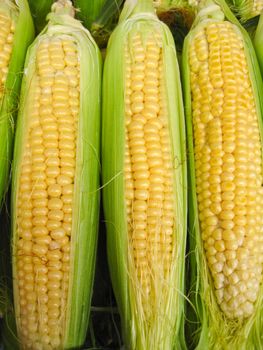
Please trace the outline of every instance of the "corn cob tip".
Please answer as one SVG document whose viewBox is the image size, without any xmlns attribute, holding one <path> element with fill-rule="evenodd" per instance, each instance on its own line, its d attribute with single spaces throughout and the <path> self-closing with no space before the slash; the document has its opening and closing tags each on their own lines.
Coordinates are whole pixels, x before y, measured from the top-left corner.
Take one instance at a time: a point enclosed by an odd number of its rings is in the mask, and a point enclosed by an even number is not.
<svg viewBox="0 0 263 350">
<path fill-rule="evenodd" d="M 75 10 L 71 1 L 69 0 L 58 0 L 52 5 L 51 10 L 52 12 L 58 14 L 67 14 L 73 17 L 75 16 Z"/>
</svg>

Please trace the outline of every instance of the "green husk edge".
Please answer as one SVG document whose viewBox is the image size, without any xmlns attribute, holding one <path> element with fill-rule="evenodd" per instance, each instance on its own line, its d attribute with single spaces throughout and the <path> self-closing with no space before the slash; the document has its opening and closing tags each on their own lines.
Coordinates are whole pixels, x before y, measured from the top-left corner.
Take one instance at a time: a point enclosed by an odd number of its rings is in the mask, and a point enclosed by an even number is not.
<svg viewBox="0 0 263 350">
<path fill-rule="evenodd" d="M 173 39 L 167 27 L 159 21 L 152 11 L 152 6 L 149 1 L 139 2 L 136 8 L 136 1 L 126 2 L 120 18 L 120 22 L 110 38 L 108 46 L 104 69 L 103 90 L 102 157 L 103 167 L 102 171 L 103 183 L 103 201 L 107 232 L 107 239 L 108 259 L 113 287 L 120 313 L 124 340 L 128 349 L 144 350 L 151 349 L 160 349 L 164 350 L 173 348 L 180 349 L 185 349 L 184 330 L 184 264 L 186 237 L 187 196 L 186 171 L 186 160 L 184 119 L 179 70 L 176 55 Z M 174 262 L 169 283 L 170 289 L 166 299 L 161 300 L 165 303 L 160 303 L 159 308 L 156 312 L 156 319 L 152 328 L 145 325 L 144 316 L 137 301 L 140 294 L 138 282 L 129 263 L 132 259 L 130 252 L 128 236 L 124 192 L 125 188 L 124 177 L 125 112 L 124 97 L 125 93 L 124 82 L 124 45 L 134 32 L 141 31 L 143 37 L 150 33 L 155 28 L 160 28 L 163 34 L 163 52 L 165 63 L 165 76 L 169 77 L 166 81 L 171 139 L 171 146 L 174 157 L 174 172 L 175 176 L 174 185 L 176 195 L 175 208 L 178 225 L 175 231 L 177 249 L 174 256 Z"/>
<path fill-rule="evenodd" d="M 14 299 L 16 315 L 19 315 L 18 292 L 16 281 L 16 267 L 15 244 L 17 240 L 16 225 L 16 208 L 19 180 L 22 158 L 22 151 L 25 146 L 24 137 L 27 133 L 28 111 L 31 102 L 28 98 L 30 86 L 34 80 L 36 51 L 40 41 L 46 37 L 64 35 L 73 38 L 78 45 L 80 54 L 80 114 L 78 130 L 75 186 L 74 190 L 72 231 L 69 291 L 66 313 L 65 329 L 63 349 L 79 348 L 85 339 L 88 323 L 95 267 L 99 211 L 99 165 L 100 114 L 100 99 L 101 61 L 100 52 L 90 34 L 78 21 L 66 14 L 58 14 L 50 13 L 47 27 L 41 33 L 29 49 L 26 61 L 26 71 L 23 81 L 21 100 L 15 146 L 14 159 L 14 167 L 12 189 L 12 215 L 13 221 L 12 226 Z"/>
<path fill-rule="evenodd" d="M 255 305 L 256 312 L 244 321 L 244 323 L 227 319 L 221 311 L 216 300 L 213 289 L 213 282 L 209 272 L 202 243 L 198 218 L 198 213 L 195 178 L 195 171 L 193 143 L 193 134 L 191 116 L 190 69 L 188 63 L 188 52 L 191 39 L 195 32 L 206 23 L 206 19 L 197 17 L 192 29 L 186 38 L 183 53 L 183 75 L 188 147 L 189 161 L 188 159 L 189 177 L 189 209 L 190 251 L 189 255 L 190 265 L 190 289 L 189 296 L 195 308 L 189 307 L 188 317 L 189 321 L 188 327 L 193 337 L 193 342 L 191 346 L 197 349 L 218 349 L 249 350 L 262 348 L 263 344 L 263 316 L 262 312 L 263 300 L 263 284 L 260 288 L 258 299 Z M 219 5 L 227 20 L 236 25 L 237 30 L 242 34 L 244 41 L 245 53 L 247 58 L 252 86 L 253 91 L 255 98 L 261 137 L 262 141 L 262 123 L 263 97 L 261 93 L 263 86 L 255 53 L 250 39 L 248 35 L 231 12 L 225 2 L 221 0 L 215 1 L 208 1 L 207 4 L 215 3 Z M 209 18 L 216 18 L 216 13 L 212 13 Z"/>
<path fill-rule="evenodd" d="M 255 33 L 254 40 L 254 45 L 257 56 L 261 71 L 261 72 L 263 78 L 263 11 L 261 15 L 260 14 L 258 25 Z"/>
<path fill-rule="evenodd" d="M 2 142 L 0 150 L 0 207 L 2 206 L 4 197 L 8 189 L 10 177 L 10 168 L 12 160 L 13 145 L 13 141 L 16 118 L 23 68 L 27 47 L 32 42 L 34 35 L 34 30 L 32 20 L 29 9 L 28 4 L 26 0 L 17 0 L 16 3 L 9 1 L 4 1 L 0 4 L 0 8 L 10 13 L 10 14 L 14 19 L 16 24 L 13 44 L 13 48 L 9 64 L 8 74 L 3 93 L 4 93 L 3 97 L 0 101 L 0 138 Z"/>
</svg>

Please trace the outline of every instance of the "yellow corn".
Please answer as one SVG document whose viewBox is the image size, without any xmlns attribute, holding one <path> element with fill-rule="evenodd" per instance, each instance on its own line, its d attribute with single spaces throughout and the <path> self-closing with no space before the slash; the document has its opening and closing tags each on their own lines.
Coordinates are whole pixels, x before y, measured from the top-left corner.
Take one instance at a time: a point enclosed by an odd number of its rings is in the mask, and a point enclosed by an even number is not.
<svg viewBox="0 0 263 350">
<path fill-rule="evenodd" d="M 28 58 L 27 72 L 16 143 L 15 162 L 17 166 L 13 188 L 13 210 L 15 214 L 13 233 L 14 277 L 15 303 L 18 333 L 23 349 L 57 349 L 78 347 L 83 343 L 86 331 L 94 266 L 98 212 L 98 170 L 96 158 L 96 150 L 98 146 L 99 87 L 100 81 L 98 51 L 88 32 L 69 15 L 74 12 L 70 1 L 60 0 L 53 5 L 50 23 L 36 41 Z M 94 102 L 88 96 L 87 80 L 94 86 Z M 83 218 L 81 213 L 84 207 L 90 213 L 92 208 L 92 213 Z M 90 169 L 94 169 L 94 178 L 90 177 Z M 62 27 L 55 24 L 67 21 Z M 90 70 L 84 66 L 90 63 Z M 84 254 L 89 256 L 83 261 Z M 78 288 L 73 287 L 77 282 Z"/>
<path fill-rule="evenodd" d="M 32 343 L 39 339 L 55 348 L 60 345 L 63 322 L 63 316 L 68 290 L 72 208 L 76 153 L 76 135 L 78 128 L 79 102 L 79 67 L 77 47 L 73 40 L 69 38 L 51 38 L 42 41 L 38 46 L 36 58 L 36 72 L 31 90 L 32 106 L 29 112 L 29 127 L 27 137 L 26 146 L 22 156 L 22 167 L 19 180 L 17 214 L 18 243 L 17 248 L 17 272 L 19 279 L 20 310 L 25 312 L 21 326 L 21 332 L 24 338 L 23 343 L 30 347 Z"/>
<path fill-rule="evenodd" d="M 13 43 L 15 30 L 15 22 L 13 18 L 6 12 L 4 10 L 0 9 L 0 49 L 1 47 L 0 56 L 0 100 L 3 96 L 4 90 L 4 86 L 6 81 L 9 65 L 9 64 L 11 57 Z"/>
<path fill-rule="evenodd" d="M 142 293 L 147 300 L 154 298 L 154 282 L 157 274 L 169 274 L 174 244 L 173 232 L 175 227 L 174 208 L 173 180 L 171 152 L 167 114 L 167 101 L 165 96 L 164 77 L 164 71 L 160 38 L 157 34 L 147 38 L 143 45 L 143 37 L 138 33 L 131 41 L 130 46 L 126 45 L 125 54 L 125 61 L 126 73 L 125 79 L 126 83 L 125 110 L 126 119 L 125 166 L 125 181 L 126 187 L 125 192 L 129 226 L 128 229 L 136 272 L 142 288 Z"/>
<path fill-rule="evenodd" d="M 262 326 L 261 322 L 263 243 L 262 235 L 263 221 L 261 213 L 263 207 L 262 138 L 262 102 L 259 94 L 262 84 L 254 51 L 248 36 L 225 4 L 212 3 L 208 0 L 197 16 L 192 29 L 185 42 L 184 53 L 185 95 L 188 127 L 192 193 L 193 213 L 190 212 L 190 226 L 194 233 L 190 241 L 190 251 L 196 251 L 196 259 L 191 259 L 192 267 L 192 293 L 200 294 L 200 302 L 197 309 L 199 319 L 203 326 L 198 329 L 202 332 L 198 349 L 207 348 L 250 348 L 251 344 L 257 344 L 255 349 L 261 347 L 261 339 L 256 334 Z"/>
<path fill-rule="evenodd" d="M 219 305 L 229 318 L 246 317 L 252 314 L 262 278 L 262 266 L 263 240 L 260 233 L 263 222 L 261 213 L 263 206 L 261 143 L 255 101 L 248 70 L 242 37 L 236 33 L 234 25 L 229 22 L 208 24 L 194 36 L 189 52 L 193 114 L 196 179 L 196 185 L 200 222 L 203 242 L 209 267 L 214 281 L 215 291 Z"/>
<path fill-rule="evenodd" d="M 110 38 L 104 69 L 104 101 L 102 147 L 104 195 L 104 207 L 108 236 L 108 254 L 114 290 L 121 314 L 124 338 L 128 348 L 140 350 L 154 349 L 163 350 L 183 346 L 185 338 L 180 336 L 183 325 L 182 317 L 184 306 L 182 298 L 184 291 L 183 281 L 186 228 L 186 192 L 185 143 L 182 101 L 179 72 L 174 44 L 168 28 L 160 22 L 154 13 L 151 0 L 135 3 L 127 1 L 122 12 L 119 25 Z"/>
</svg>

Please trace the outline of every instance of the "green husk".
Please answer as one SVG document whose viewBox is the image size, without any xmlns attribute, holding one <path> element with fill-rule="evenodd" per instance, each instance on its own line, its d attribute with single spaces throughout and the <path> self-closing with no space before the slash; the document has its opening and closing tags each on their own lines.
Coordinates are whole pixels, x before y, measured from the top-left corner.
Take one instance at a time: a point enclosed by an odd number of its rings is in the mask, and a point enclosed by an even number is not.
<svg viewBox="0 0 263 350">
<path fill-rule="evenodd" d="M 263 11 L 260 17 L 259 16 L 259 21 L 257 27 L 254 38 L 254 45 L 257 56 L 261 71 L 261 72 L 263 78 Z"/>
<path fill-rule="evenodd" d="M 88 324 L 95 266 L 99 210 L 99 148 L 100 126 L 100 92 L 101 70 L 101 59 L 99 50 L 89 32 L 79 22 L 70 15 L 73 10 L 72 6 L 68 7 L 68 1 L 58 1 L 63 8 L 49 14 L 49 20 L 48 24 L 31 46 L 27 55 L 25 73 L 23 80 L 21 100 L 15 144 L 14 161 L 14 167 L 12 187 L 12 220 L 13 274 L 14 300 L 18 332 L 20 331 L 18 319 L 19 311 L 16 263 L 16 253 L 17 233 L 16 229 L 17 209 L 17 200 L 22 158 L 22 152 L 25 147 L 25 139 L 28 128 L 28 111 L 32 102 L 30 98 L 34 92 L 35 57 L 39 43 L 45 38 L 64 36 L 72 38 L 78 46 L 80 54 L 80 112 L 78 130 L 76 154 L 76 171 L 74 188 L 71 245 L 71 253 L 69 287 L 69 291 L 65 313 L 65 326 L 63 340 L 63 349 L 78 348 L 83 344 Z"/>
<path fill-rule="evenodd" d="M 0 3 L 0 9 L 10 14 L 14 19 L 16 24 L 13 44 L 13 48 L 9 64 L 7 77 L 3 92 L 3 96 L 0 100 L 0 138 L 2 142 L 0 150 L 0 207 L 2 207 L 3 198 L 7 192 L 10 178 L 10 167 L 12 158 L 13 146 L 13 141 L 17 110 L 24 62 L 27 48 L 33 39 L 34 33 L 34 29 L 28 5 L 27 0 L 19 0 L 15 1 L 5 0 Z"/>
<path fill-rule="evenodd" d="M 90 29 L 92 24 L 100 13 L 104 5 L 107 0 L 87 0 L 89 1 L 83 0 L 75 0 L 74 2 L 74 6 L 79 10 L 77 13 L 77 17 L 82 21 L 86 28 Z"/>
<path fill-rule="evenodd" d="M 48 14 L 50 11 L 51 7 L 55 0 L 28 0 L 33 19 L 36 31 L 38 34 L 45 27 L 47 23 L 47 19 L 46 18 Z"/>
<path fill-rule="evenodd" d="M 91 32 L 97 42 L 99 46 L 103 48 L 107 46 L 107 42 L 111 33 L 117 24 L 119 15 L 121 10 L 121 7 L 124 1 L 125 0 L 105 0 L 100 12 L 98 14 L 91 26 Z"/>
<path fill-rule="evenodd" d="M 107 231 L 107 243 L 109 267 L 114 291 L 121 317 L 123 335 L 127 349 L 146 350 L 166 350 L 174 348 L 185 349 L 184 332 L 184 264 L 186 237 L 186 187 L 186 159 L 183 106 L 181 93 L 180 76 L 173 39 L 169 30 L 155 15 L 153 11 L 151 1 L 126 1 L 121 15 L 119 24 L 110 38 L 108 46 L 104 69 L 103 92 L 102 162 L 103 194 L 104 213 Z M 174 186 L 176 195 L 175 206 L 177 225 L 174 233 L 176 249 L 170 275 L 170 279 L 166 281 L 169 286 L 169 291 L 165 296 L 157 287 L 155 291 L 161 295 L 156 310 L 152 310 L 153 316 L 151 323 L 147 324 L 140 301 L 141 293 L 139 283 L 136 277 L 132 260 L 131 248 L 129 244 L 124 192 L 125 185 L 124 180 L 125 110 L 124 96 L 125 92 L 124 57 L 124 45 L 135 32 L 140 31 L 143 37 L 150 35 L 154 28 L 162 29 L 163 37 L 163 50 L 168 104 L 171 144 L 173 159 L 177 159 L 177 166 L 174 164 Z"/>
<path fill-rule="evenodd" d="M 183 76 L 187 131 L 189 159 L 188 163 L 189 175 L 189 225 L 190 237 L 189 235 L 190 246 L 189 261 L 190 265 L 189 272 L 190 276 L 189 291 L 189 297 L 192 303 L 188 308 L 188 327 L 187 331 L 193 336 L 192 342 L 189 347 L 199 350 L 208 349 L 215 349 L 252 350 L 261 349 L 263 346 L 262 334 L 263 330 L 263 316 L 262 312 L 263 300 L 263 286 L 261 285 L 258 298 L 255 307 L 255 313 L 243 321 L 229 320 L 221 311 L 218 305 L 214 294 L 213 283 L 208 267 L 202 242 L 198 217 L 198 212 L 196 190 L 193 139 L 192 120 L 191 111 L 190 70 L 188 62 L 188 53 L 191 40 L 194 34 L 211 19 L 216 20 L 226 19 L 236 25 L 236 29 L 242 34 L 244 41 L 245 52 L 247 59 L 252 84 L 252 88 L 256 102 L 256 108 L 258 113 L 261 138 L 262 140 L 262 123 L 263 101 L 263 86 L 255 53 L 250 39 L 247 32 L 243 29 L 226 4 L 223 0 L 211 1 L 208 0 L 204 9 L 199 12 L 191 30 L 185 41 L 183 53 Z M 216 3 L 219 7 L 214 7 Z"/>
</svg>

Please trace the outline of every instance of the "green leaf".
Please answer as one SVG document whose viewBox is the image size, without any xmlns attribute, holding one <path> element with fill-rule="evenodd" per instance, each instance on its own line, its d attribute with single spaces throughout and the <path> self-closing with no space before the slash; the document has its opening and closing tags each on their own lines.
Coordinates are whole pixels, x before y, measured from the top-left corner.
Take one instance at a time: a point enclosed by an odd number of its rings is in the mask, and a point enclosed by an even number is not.
<svg viewBox="0 0 263 350">
<path fill-rule="evenodd" d="M 259 20 L 258 24 L 254 38 L 254 45 L 256 52 L 257 56 L 261 71 L 262 76 L 263 78 L 263 11 L 260 17 L 259 16 Z"/>
<path fill-rule="evenodd" d="M 55 0 L 28 0 L 34 23 L 36 30 L 37 33 L 41 32 L 41 30 L 46 26 L 47 22 L 46 18 L 51 9 L 51 7 Z"/>
<path fill-rule="evenodd" d="M 80 11 L 77 13 L 77 17 L 82 21 L 86 28 L 90 29 L 92 24 L 100 13 L 106 1 L 107 0 L 87 0 L 89 1 L 83 0 L 74 0 L 74 6 Z"/>
</svg>

